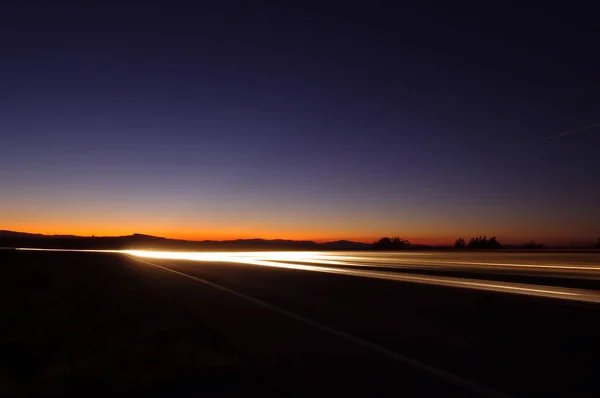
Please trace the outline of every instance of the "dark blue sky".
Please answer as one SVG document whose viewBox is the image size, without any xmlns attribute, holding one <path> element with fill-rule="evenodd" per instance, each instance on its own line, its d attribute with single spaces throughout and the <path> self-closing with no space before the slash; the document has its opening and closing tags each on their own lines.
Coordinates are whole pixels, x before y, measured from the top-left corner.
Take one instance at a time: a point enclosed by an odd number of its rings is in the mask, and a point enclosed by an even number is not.
<svg viewBox="0 0 600 398">
<path fill-rule="evenodd" d="M 451 7 L 441 4 L 407 6 L 337 3 L 249 5 L 245 2 L 10 2 L 1 15 L 2 58 L 0 65 L 0 180 L 4 188 L 0 203 L 0 228 L 63 233 L 119 233 L 142 232 L 201 238 L 262 237 L 371 239 L 384 234 L 399 234 L 418 241 L 449 240 L 459 235 L 495 234 L 507 241 L 535 238 L 549 240 L 592 239 L 600 234 L 600 130 L 595 128 L 548 140 L 544 137 L 600 121 L 600 34 L 592 10 L 570 5 L 559 8 L 515 6 Z"/>
</svg>

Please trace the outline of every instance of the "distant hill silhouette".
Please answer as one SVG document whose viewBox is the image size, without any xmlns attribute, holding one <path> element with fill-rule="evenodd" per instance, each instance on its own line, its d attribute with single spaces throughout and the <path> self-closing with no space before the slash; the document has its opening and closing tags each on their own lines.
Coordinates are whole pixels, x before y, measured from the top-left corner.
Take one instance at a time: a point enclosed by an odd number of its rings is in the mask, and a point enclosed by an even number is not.
<svg viewBox="0 0 600 398">
<path fill-rule="evenodd" d="M 338 241 L 322 243 L 321 246 L 331 250 L 348 250 L 365 249 L 369 249 L 373 245 L 365 243 L 349 241 L 345 240 L 340 240 Z"/>
<path fill-rule="evenodd" d="M 58 238 L 73 237 L 77 237 L 74 235 L 49 235 L 18 232 L 6 230 L 0 230 L 0 237 L 15 238 L 35 238 L 33 237 L 42 238 Z"/>
<path fill-rule="evenodd" d="M 71 235 L 46 235 L 0 230 L 0 247 L 15 247 L 65 249 L 92 250 L 152 249 L 157 250 L 214 250 L 218 251 L 237 250 L 362 250 L 371 248 L 370 244 L 342 240 L 333 242 L 319 243 L 312 241 L 301 241 L 278 239 L 272 240 L 258 239 L 242 239 L 218 241 L 214 240 L 195 241 L 172 239 L 137 233 L 131 235 L 108 237 L 86 237 Z"/>
</svg>

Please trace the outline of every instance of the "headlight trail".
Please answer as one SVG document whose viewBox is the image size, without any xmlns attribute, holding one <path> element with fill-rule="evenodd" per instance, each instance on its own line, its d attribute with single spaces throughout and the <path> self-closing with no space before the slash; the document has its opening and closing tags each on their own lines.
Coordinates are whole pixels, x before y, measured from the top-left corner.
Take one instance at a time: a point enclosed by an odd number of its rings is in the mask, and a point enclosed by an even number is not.
<svg viewBox="0 0 600 398">
<path fill-rule="evenodd" d="M 124 250 L 125 253 L 142 257 L 204 261 L 245 262 L 249 259 L 258 260 L 317 264 L 347 266 L 368 266 L 372 265 L 385 266 L 392 268 L 406 266 L 432 265 L 437 266 L 462 266 L 505 267 L 531 269 L 573 270 L 594 271 L 600 271 L 600 266 L 593 266 L 574 264 L 534 264 L 499 262 L 448 260 L 438 259 L 434 253 L 394 253 L 393 255 L 380 253 L 363 253 L 349 252 L 342 254 L 334 252 L 191 252 L 132 250 Z M 431 258 L 422 258 L 427 256 Z"/>
<path fill-rule="evenodd" d="M 591 302 L 600 302 L 600 293 L 593 291 L 584 290 L 494 281 L 484 281 L 464 278 L 419 276 L 393 272 L 340 268 L 335 265 L 352 265 L 356 261 L 360 261 L 362 257 L 338 255 L 338 254 L 330 255 L 318 252 L 246 252 L 224 253 L 162 252 L 144 251 L 124 251 L 124 253 L 145 258 L 158 258 L 175 260 L 218 261 L 240 263 L 271 267 L 354 276 L 398 281 L 422 283 L 435 285 L 531 295 Z M 333 267 L 305 264 L 327 264 Z"/>
<path fill-rule="evenodd" d="M 381 253 L 359 252 L 249 252 L 191 252 L 140 250 L 74 250 L 52 249 L 29 249 L 23 248 L 19 250 L 68 251 L 106 253 L 119 253 L 137 257 L 170 260 L 185 260 L 199 262 L 215 262 L 249 264 L 259 266 L 281 268 L 397 281 L 421 283 L 434 285 L 521 294 L 600 303 L 600 292 L 588 290 L 497 281 L 453 277 L 407 274 L 391 269 L 412 268 L 438 268 L 459 267 L 474 272 L 484 269 L 518 268 L 535 270 L 541 274 L 545 270 L 562 271 L 566 272 L 579 271 L 595 272 L 600 270 L 600 266 L 589 266 L 577 264 L 531 264 L 500 262 L 470 261 L 435 258 L 444 256 L 448 257 L 457 256 L 456 254 L 436 253 Z M 362 267 L 376 265 L 379 270 L 369 270 Z M 390 272 L 384 269 L 390 268 Z"/>
</svg>

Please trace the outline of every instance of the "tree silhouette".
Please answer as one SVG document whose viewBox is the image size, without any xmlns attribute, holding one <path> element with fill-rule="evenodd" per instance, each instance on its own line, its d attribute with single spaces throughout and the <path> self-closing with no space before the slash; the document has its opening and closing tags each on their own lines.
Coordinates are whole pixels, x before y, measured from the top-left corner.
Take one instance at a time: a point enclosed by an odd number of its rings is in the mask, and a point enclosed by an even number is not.
<svg viewBox="0 0 600 398">
<path fill-rule="evenodd" d="M 469 243 L 466 247 L 470 249 L 501 249 L 502 245 L 498 242 L 496 237 L 494 236 L 489 239 L 485 236 L 481 237 L 474 237 L 470 239 Z"/>
<path fill-rule="evenodd" d="M 391 239 L 392 245 L 400 247 L 406 246 L 410 244 L 411 243 L 407 240 L 403 239 L 399 237 L 392 237 Z"/>
<path fill-rule="evenodd" d="M 502 245 L 498 242 L 496 237 L 494 236 L 492 236 L 489 241 L 488 244 L 489 247 L 488 248 L 494 249 L 498 249 L 502 248 Z"/>
<path fill-rule="evenodd" d="M 464 239 L 461 237 L 455 241 L 455 243 L 454 247 L 460 249 L 464 248 L 466 247 L 466 243 Z"/>
<path fill-rule="evenodd" d="M 382 250 L 395 250 L 402 249 L 406 248 L 410 246 L 410 241 L 406 240 L 399 237 L 395 237 L 389 238 L 390 237 L 385 237 L 373 243 L 373 249 Z"/>
<path fill-rule="evenodd" d="M 383 237 L 385 238 L 381 238 L 379 241 L 375 241 L 373 244 L 373 248 L 378 249 L 388 249 L 392 247 L 391 239 L 387 237 Z"/>
</svg>

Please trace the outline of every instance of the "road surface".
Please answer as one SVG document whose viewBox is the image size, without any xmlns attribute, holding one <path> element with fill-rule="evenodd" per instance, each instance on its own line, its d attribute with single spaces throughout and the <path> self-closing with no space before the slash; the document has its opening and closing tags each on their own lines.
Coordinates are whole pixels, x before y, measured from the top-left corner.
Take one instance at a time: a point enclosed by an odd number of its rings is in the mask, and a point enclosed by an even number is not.
<svg viewBox="0 0 600 398">
<path fill-rule="evenodd" d="M 274 396 L 336 395 L 383 396 L 597 396 L 600 392 L 596 378 L 598 368 L 597 281 L 598 253 L 566 254 L 478 253 L 450 254 L 310 253 L 297 254 L 267 253 L 187 254 L 186 260 L 169 258 L 183 254 L 26 252 L 5 253 L 3 286 L 16 298 L 4 304 L 15 321 L 13 330 L 25 329 L 29 322 L 41 321 L 37 326 L 40 331 L 50 322 L 55 331 L 67 335 L 98 321 L 90 312 L 103 315 L 104 337 L 90 337 L 90 343 L 107 340 L 154 378 L 130 377 L 113 385 L 129 390 L 171 388 L 178 384 L 180 395 L 197 393 L 202 386 L 189 380 L 207 375 L 204 380 L 220 380 L 247 393 L 257 391 Z M 44 311 L 36 318 L 21 322 L 23 296 L 33 289 L 40 297 L 36 307 L 56 307 L 52 298 L 58 295 L 61 311 L 71 314 L 87 313 L 86 322 L 67 316 L 63 324 L 48 321 Z M 7 379 L 17 392 L 24 374 L 37 374 L 54 388 L 78 388 L 72 380 L 91 376 L 62 374 L 65 384 L 61 387 L 50 383 L 47 369 L 55 361 L 67 365 L 71 359 L 51 357 L 28 373 L 27 364 Z M 28 339 L 41 339 L 37 335 L 4 332 L 3 343 L 7 347 L 26 347 Z M 184 353 L 162 352 L 162 348 L 187 339 L 193 334 L 194 360 Z M 95 372 L 113 368 L 120 355 L 93 361 Z M 136 337 L 122 337 L 137 323 L 145 325 L 136 332 L 144 349 L 127 348 Z M 157 343 L 149 332 L 158 328 L 169 336 Z M 208 369 L 228 369 L 216 376 Z M 235 392 L 219 391 L 226 396 L 238 396 Z M 63 283 L 68 289 L 52 288 Z M 247 374 L 257 375 L 247 382 Z"/>
</svg>

